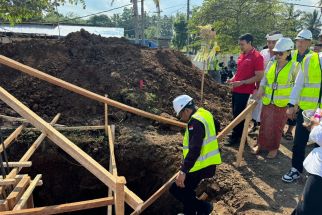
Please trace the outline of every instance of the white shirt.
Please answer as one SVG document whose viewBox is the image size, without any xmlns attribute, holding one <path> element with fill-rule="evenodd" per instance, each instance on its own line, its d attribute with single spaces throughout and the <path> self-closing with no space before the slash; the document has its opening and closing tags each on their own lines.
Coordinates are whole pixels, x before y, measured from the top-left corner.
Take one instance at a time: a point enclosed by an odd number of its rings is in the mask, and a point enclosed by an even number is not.
<svg viewBox="0 0 322 215">
<path fill-rule="evenodd" d="M 263 56 L 264 60 L 264 67 L 265 69 L 268 63 L 271 59 L 273 56 L 270 55 L 269 49 L 264 49 L 259 53 Z"/>
<path fill-rule="evenodd" d="M 313 128 L 310 134 L 310 140 L 317 143 L 320 147 L 316 148 L 313 150 L 311 152 L 306 158 L 303 163 L 304 167 L 310 174 L 317 175 L 321 177 L 322 177 L 322 131 L 322 123 L 320 123 L 320 125 Z"/>
<path fill-rule="evenodd" d="M 302 71 L 302 67 L 300 66 L 298 74 L 295 81 L 295 86 L 294 86 L 290 96 L 290 103 L 294 105 L 297 104 L 298 104 L 301 92 L 304 86 L 304 75 Z M 320 52 L 319 55 L 319 57 L 321 65 L 322 65 L 322 52 Z"/>
</svg>

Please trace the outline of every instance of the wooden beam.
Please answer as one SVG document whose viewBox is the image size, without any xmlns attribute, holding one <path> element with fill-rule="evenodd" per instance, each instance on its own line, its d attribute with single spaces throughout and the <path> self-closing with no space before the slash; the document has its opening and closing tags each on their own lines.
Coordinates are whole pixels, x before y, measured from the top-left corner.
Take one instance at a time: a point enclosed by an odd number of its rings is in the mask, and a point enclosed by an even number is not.
<svg viewBox="0 0 322 215">
<path fill-rule="evenodd" d="M 0 118 L 4 119 L 8 121 L 15 122 L 28 122 L 27 120 L 22 118 L 14 117 L 3 115 L 0 114 Z M 66 125 L 56 124 L 54 125 L 57 126 L 64 126 Z"/>
<path fill-rule="evenodd" d="M 102 198 L 98 199 L 84 201 L 58 205 L 43 207 L 26 209 L 14 211 L 11 211 L 1 212 L 1 215 L 48 215 L 65 213 L 84 210 L 95 208 L 105 207 L 108 205 L 114 204 L 114 199 L 112 198 Z"/>
<path fill-rule="evenodd" d="M 25 126 L 23 125 L 21 125 L 12 133 L 4 140 L 4 144 L 5 148 L 9 147 L 22 131 Z M 2 153 L 4 151 L 3 146 L 4 145 L 0 144 L 0 153 Z"/>
<path fill-rule="evenodd" d="M 0 88 L 0 99 L 12 108 L 36 127 L 46 133 L 49 139 L 50 139 L 58 146 L 87 169 L 89 171 L 93 174 L 102 182 L 109 187 L 114 191 L 116 190 L 116 180 L 114 176 L 110 173 L 96 161 L 68 139 L 54 128 L 53 126 L 46 122 L 36 114 L 23 104 L 1 87 Z M 136 208 L 140 202 L 135 201 L 140 198 L 126 189 L 125 190 L 127 203 L 129 203 L 132 208 Z"/>
<path fill-rule="evenodd" d="M 20 199 L 24 192 L 27 188 L 30 182 L 30 177 L 28 176 L 24 176 L 21 180 L 9 195 L 6 199 L 8 202 L 9 210 L 12 210 L 15 206 L 19 199 Z"/>
<path fill-rule="evenodd" d="M 115 211 L 116 215 L 124 215 L 125 210 L 124 209 L 125 196 L 124 187 L 126 183 L 126 181 L 124 177 L 117 177 L 116 187 L 116 191 L 114 192 L 115 204 Z"/>
<path fill-rule="evenodd" d="M 105 134 L 108 135 L 108 106 L 105 102 L 104 104 L 104 122 Z M 105 97 L 107 98 L 107 96 L 105 93 Z"/>
<path fill-rule="evenodd" d="M 109 167 L 109 172 L 111 172 L 116 178 L 117 176 L 117 169 L 116 165 L 114 149 L 115 131 L 115 125 L 110 125 L 112 126 L 107 126 L 106 135 L 107 135 L 109 140 L 108 139 L 110 152 Z M 112 205 L 109 205 L 108 208 L 107 213 L 108 215 L 112 215 Z M 108 189 L 108 197 L 112 197 L 113 195 L 113 193 L 111 189 Z"/>
<path fill-rule="evenodd" d="M 131 113 L 141 116 L 167 124 L 169 124 L 185 128 L 186 124 L 178 121 L 156 115 L 124 104 L 97 94 L 85 89 L 50 75 L 28 66 L 6 57 L 0 54 L 0 63 L 7 66 L 15 69 L 45 81 L 73 92 L 84 96 L 93 100 L 95 100 Z"/>
<path fill-rule="evenodd" d="M 16 183 L 16 180 L 14 179 L 0 179 L 0 186 L 5 186 L 12 185 Z"/>
<path fill-rule="evenodd" d="M 242 159 L 245 146 L 246 140 L 247 140 L 249 124 L 252 118 L 252 114 L 253 113 L 249 112 L 246 117 L 245 121 L 242 135 L 240 144 L 239 149 L 237 156 L 237 166 L 239 167 L 241 163 Z"/>
<path fill-rule="evenodd" d="M 104 125 L 100 125 L 98 126 L 76 126 L 68 127 L 66 126 L 62 127 L 58 127 L 54 126 L 56 130 L 61 131 L 85 131 L 100 130 L 104 130 L 105 128 L 105 126 Z M 35 128 L 24 128 L 24 130 L 29 131 L 40 131 L 39 129 Z M 1 128 L 1 130 L 10 130 L 15 128 Z"/>
<path fill-rule="evenodd" d="M 27 161 L 25 162 L 8 162 L 8 166 L 11 168 L 18 167 L 30 167 L 32 166 L 32 162 L 31 161 Z M 7 167 L 7 163 L 5 162 L 3 162 L 3 166 L 6 167 Z"/>
<path fill-rule="evenodd" d="M 22 196 L 13 209 L 14 210 L 19 210 L 24 208 L 26 203 L 27 203 L 28 199 L 31 197 L 34 190 L 39 180 L 41 179 L 42 175 L 40 174 L 38 174 L 30 184 L 29 186 Z"/>
<path fill-rule="evenodd" d="M 173 182 L 176 178 L 178 174 L 179 173 L 176 173 L 161 187 L 147 200 L 142 204 L 138 206 L 135 210 L 131 215 L 136 215 L 141 213 L 152 204 L 161 196 L 169 189 Z"/>
<path fill-rule="evenodd" d="M 256 101 L 252 101 L 244 110 L 242 113 L 241 113 L 227 126 L 217 135 L 217 138 L 219 141 L 225 137 L 228 133 L 232 131 L 232 129 L 238 125 L 238 124 L 244 120 L 248 113 L 251 113 L 254 109 L 256 107 L 257 103 Z"/>
</svg>

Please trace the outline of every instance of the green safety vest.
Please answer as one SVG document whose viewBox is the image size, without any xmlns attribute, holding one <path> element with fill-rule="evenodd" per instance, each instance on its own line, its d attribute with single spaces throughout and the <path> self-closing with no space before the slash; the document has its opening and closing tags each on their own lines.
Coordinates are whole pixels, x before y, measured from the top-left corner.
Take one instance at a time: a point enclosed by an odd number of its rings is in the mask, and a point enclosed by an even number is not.
<svg viewBox="0 0 322 215">
<path fill-rule="evenodd" d="M 288 62 L 276 76 L 276 71 L 277 61 L 275 60 L 270 62 L 265 73 L 265 76 L 267 80 L 267 84 L 264 88 L 265 93 L 262 99 L 262 101 L 264 105 L 273 104 L 279 107 L 286 107 L 289 102 L 289 98 L 292 90 L 292 88 L 294 85 L 294 81 L 296 74 L 296 68 L 298 64 L 291 61 Z M 277 88 L 274 90 L 273 88 L 275 84 L 273 83 L 277 83 L 276 86 Z"/>
<path fill-rule="evenodd" d="M 304 85 L 300 95 L 299 104 L 300 108 L 303 110 L 314 109 L 318 107 L 318 102 L 320 94 L 321 80 L 321 69 L 320 65 L 319 56 L 317 53 L 314 53 L 306 56 L 302 65 L 302 71 L 304 74 Z"/>
<path fill-rule="evenodd" d="M 211 64 L 213 66 L 213 70 L 217 71 L 221 70 L 220 69 L 219 65 L 219 61 L 217 57 L 215 55 L 210 61 L 209 59 L 208 66 L 208 70 L 212 70 L 211 68 Z"/>
<path fill-rule="evenodd" d="M 208 111 L 202 108 L 199 108 L 192 116 L 191 118 L 193 118 L 199 121 L 204 124 L 205 130 L 205 137 L 204 137 L 202 146 L 200 154 L 197 160 L 194 165 L 190 170 L 189 172 L 194 172 L 202 169 L 211 165 L 220 164 L 221 162 L 221 158 L 219 150 L 219 147 L 216 135 L 216 131 L 214 121 L 212 114 Z M 189 131 L 187 126 L 185 133 L 183 141 L 183 156 L 185 159 L 189 151 Z"/>
<path fill-rule="evenodd" d="M 292 62 L 297 62 L 298 50 L 293 51 L 291 52 L 292 58 Z M 309 51 L 306 55 L 307 56 L 309 54 L 315 53 L 311 50 L 309 50 Z M 302 62 L 299 63 L 301 63 L 304 61 L 305 55 L 303 59 Z"/>
</svg>

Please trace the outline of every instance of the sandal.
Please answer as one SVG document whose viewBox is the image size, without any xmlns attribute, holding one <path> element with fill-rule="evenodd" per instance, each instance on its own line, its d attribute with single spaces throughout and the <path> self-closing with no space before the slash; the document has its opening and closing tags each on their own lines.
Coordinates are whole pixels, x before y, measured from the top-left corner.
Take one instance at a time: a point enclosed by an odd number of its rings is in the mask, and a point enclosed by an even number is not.
<svg viewBox="0 0 322 215">
<path fill-rule="evenodd" d="M 287 131 L 283 136 L 286 140 L 291 141 L 293 140 L 293 134 L 291 132 Z"/>
</svg>

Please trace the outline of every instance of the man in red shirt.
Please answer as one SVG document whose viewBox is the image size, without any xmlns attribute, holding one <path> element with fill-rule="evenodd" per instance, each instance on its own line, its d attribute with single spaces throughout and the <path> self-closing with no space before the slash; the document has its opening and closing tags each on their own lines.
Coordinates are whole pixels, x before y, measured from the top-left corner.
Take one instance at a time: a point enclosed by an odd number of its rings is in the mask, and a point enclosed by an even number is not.
<svg viewBox="0 0 322 215">
<path fill-rule="evenodd" d="M 236 73 L 233 78 L 227 81 L 229 83 L 232 85 L 232 108 L 234 119 L 246 108 L 249 97 L 253 92 L 255 88 L 255 83 L 260 81 L 264 74 L 264 60 L 262 56 L 253 46 L 253 36 L 248 33 L 239 37 L 239 45 L 242 53 L 240 55 L 237 62 L 237 69 Z M 242 135 L 244 125 L 244 121 L 243 121 L 233 129 L 233 131 L 225 145 L 231 145 L 238 144 Z"/>
</svg>

